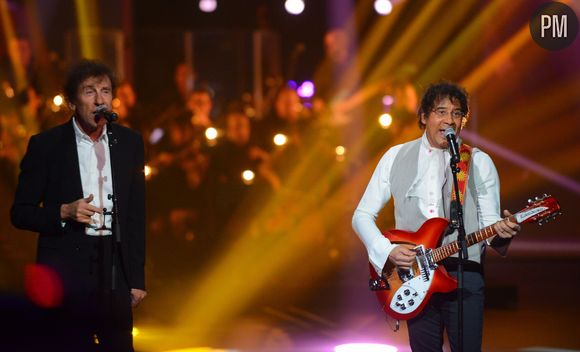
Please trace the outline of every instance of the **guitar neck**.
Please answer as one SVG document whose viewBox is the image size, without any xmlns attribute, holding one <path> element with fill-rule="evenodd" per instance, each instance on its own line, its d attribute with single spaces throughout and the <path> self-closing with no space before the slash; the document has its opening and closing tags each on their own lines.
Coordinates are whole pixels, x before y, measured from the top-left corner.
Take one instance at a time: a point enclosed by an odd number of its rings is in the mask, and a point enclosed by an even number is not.
<svg viewBox="0 0 580 352">
<path fill-rule="evenodd" d="M 476 231 L 470 234 L 466 235 L 466 242 L 467 248 L 471 246 L 487 239 L 497 234 L 496 233 L 493 228 L 493 224 L 482 229 Z M 458 253 L 460 249 L 458 240 L 456 240 L 433 250 L 433 261 L 438 262 L 454 254 Z M 516 222 L 515 216 L 510 216 L 509 219 L 512 222 Z"/>
</svg>

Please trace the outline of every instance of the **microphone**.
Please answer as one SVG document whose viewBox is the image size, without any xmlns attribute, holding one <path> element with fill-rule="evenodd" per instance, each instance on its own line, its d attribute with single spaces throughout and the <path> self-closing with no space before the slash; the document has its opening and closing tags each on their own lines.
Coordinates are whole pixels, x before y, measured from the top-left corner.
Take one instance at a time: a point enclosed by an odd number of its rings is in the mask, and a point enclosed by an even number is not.
<svg viewBox="0 0 580 352">
<path fill-rule="evenodd" d="M 115 112 L 107 110 L 107 107 L 104 105 L 98 105 L 94 113 L 96 115 L 104 117 L 108 122 L 113 122 L 117 120 L 118 116 Z"/>
<path fill-rule="evenodd" d="M 448 142 L 451 156 L 451 162 L 456 164 L 460 161 L 460 157 L 459 148 L 457 143 L 455 131 L 453 128 L 449 127 L 444 131 L 444 134 Z"/>
</svg>

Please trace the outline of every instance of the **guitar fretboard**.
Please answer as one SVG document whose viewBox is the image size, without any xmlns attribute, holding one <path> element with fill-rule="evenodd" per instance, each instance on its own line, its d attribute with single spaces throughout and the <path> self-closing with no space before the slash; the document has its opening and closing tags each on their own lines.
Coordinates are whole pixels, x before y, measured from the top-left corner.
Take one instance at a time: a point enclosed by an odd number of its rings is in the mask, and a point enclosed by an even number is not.
<svg viewBox="0 0 580 352">
<path fill-rule="evenodd" d="M 458 241 L 456 240 L 433 250 L 433 258 L 434 262 L 439 262 L 444 259 L 454 254 L 459 252 L 460 249 Z M 482 229 L 476 231 L 470 234 L 466 235 L 466 241 L 467 247 L 469 247 L 484 240 L 496 235 L 496 233 L 493 228 L 493 224 Z M 514 216 L 510 216 L 509 221 L 516 222 Z"/>
</svg>

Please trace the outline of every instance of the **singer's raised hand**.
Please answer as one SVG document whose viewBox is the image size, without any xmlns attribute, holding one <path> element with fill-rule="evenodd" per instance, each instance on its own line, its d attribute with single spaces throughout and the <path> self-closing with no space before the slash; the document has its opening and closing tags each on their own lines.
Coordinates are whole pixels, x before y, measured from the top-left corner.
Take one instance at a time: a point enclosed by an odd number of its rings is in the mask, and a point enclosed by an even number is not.
<svg viewBox="0 0 580 352">
<path fill-rule="evenodd" d="M 62 220 L 73 220 L 77 222 L 87 224 L 91 224 L 91 217 L 96 213 L 102 214 L 102 209 L 101 209 L 90 204 L 93 199 L 93 194 L 90 194 L 88 197 L 77 200 L 73 202 L 61 205 L 60 212 Z"/>
</svg>

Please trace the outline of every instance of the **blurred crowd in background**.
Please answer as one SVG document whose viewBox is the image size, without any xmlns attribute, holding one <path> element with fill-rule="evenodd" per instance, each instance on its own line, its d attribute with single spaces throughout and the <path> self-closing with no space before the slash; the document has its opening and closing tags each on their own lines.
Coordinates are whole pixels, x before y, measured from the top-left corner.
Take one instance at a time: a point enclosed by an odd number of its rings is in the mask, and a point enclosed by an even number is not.
<svg viewBox="0 0 580 352">
<path fill-rule="evenodd" d="M 148 270 L 151 284 L 166 288 L 168 283 L 179 283 L 186 275 L 189 279 L 202 271 L 244 233 L 253 232 L 255 236 L 292 231 L 293 226 L 312 214 L 339 185 L 356 163 L 354 159 L 347 163 L 361 127 L 360 120 L 365 116 L 356 95 L 349 100 L 335 98 L 350 95 L 355 90 L 357 77 L 348 71 L 352 60 L 348 36 L 343 29 L 331 29 L 320 40 L 325 49 L 325 57 L 312 81 L 298 83 L 280 75 L 264 77 L 265 91 L 258 108 L 250 91 L 235 97 L 218 97 L 212 86 L 225 87 L 230 82 L 210 82 L 197 79 L 199 73 L 187 63 L 178 63 L 173 69 L 172 85 L 158 87 L 157 100 L 142 101 L 139 89 L 126 79 L 117 82 L 112 108 L 120 118 L 115 122 L 140 131 L 146 144 L 146 163 L 148 226 Z M 68 66 L 56 56 L 47 59 L 41 67 L 33 64 L 30 42 L 24 37 L 14 41 L 14 54 L 5 56 L 1 79 L 0 126 L 0 156 L 3 200 L 2 213 L 6 220 L 20 163 L 30 136 L 66 121 L 73 116 L 59 88 Z M 400 117 L 398 124 L 413 122 L 417 97 L 413 85 L 408 82 L 413 70 L 408 68 L 403 78 L 374 87 L 377 97 L 392 91 L 391 101 L 376 103 L 379 108 L 365 123 L 378 125 L 375 117 L 379 112 L 394 111 Z M 304 240 L 323 254 L 321 260 L 336 259 L 339 252 L 337 239 L 331 235 L 333 221 L 318 219 L 315 236 Z M 22 280 L 17 274 L 23 263 L 32 259 L 29 235 L 24 246 L 3 249 L 3 271 L 12 272 L 12 287 Z M 7 221 L 2 221 L 2 246 L 14 246 L 14 239 L 6 240 L 14 231 Z M 16 56 L 22 64 L 22 70 L 11 64 Z M 258 217 L 266 208 L 270 215 Z M 393 121 L 382 121 L 384 129 Z"/>
</svg>

